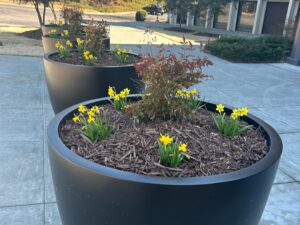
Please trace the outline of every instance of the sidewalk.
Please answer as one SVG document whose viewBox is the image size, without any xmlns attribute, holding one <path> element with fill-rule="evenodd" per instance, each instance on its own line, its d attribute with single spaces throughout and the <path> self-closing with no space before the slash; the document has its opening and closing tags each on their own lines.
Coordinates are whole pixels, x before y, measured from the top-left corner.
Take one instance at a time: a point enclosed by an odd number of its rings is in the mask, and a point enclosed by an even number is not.
<svg viewBox="0 0 300 225">
<path fill-rule="evenodd" d="M 44 71 L 41 58 L 35 57 L 5 56 L 0 54 L 0 88 L 2 92 L 0 96 L 0 110 L 1 114 L 0 121 L 0 220 L 2 225 L 61 225 L 54 195 L 46 143 L 46 129 L 49 122 L 54 115 L 49 100 L 44 77 Z M 215 79 L 196 86 L 207 100 L 234 106 L 249 106 L 250 112 L 265 120 L 279 132 L 284 144 L 284 149 L 275 183 L 260 225 L 300 225 L 300 122 L 299 118 L 300 112 L 300 68 L 285 64 L 234 64 L 209 55 L 208 57 L 216 64 L 207 69 L 207 73 L 213 75 Z"/>
</svg>

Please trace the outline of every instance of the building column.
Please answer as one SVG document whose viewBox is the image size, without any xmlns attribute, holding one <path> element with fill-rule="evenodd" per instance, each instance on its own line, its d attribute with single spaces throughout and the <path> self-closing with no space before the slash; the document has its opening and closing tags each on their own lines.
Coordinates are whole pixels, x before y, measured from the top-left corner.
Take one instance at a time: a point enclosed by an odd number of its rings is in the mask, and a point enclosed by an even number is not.
<svg viewBox="0 0 300 225">
<path fill-rule="evenodd" d="M 228 21 L 227 28 L 228 31 L 234 31 L 236 30 L 236 26 L 238 14 L 238 10 L 239 4 L 238 2 L 231 2 L 230 4 L 230 8 Z"/>
<path fill-rule="evenodd" d="M 257 6 L 256 10 L 254 23 L 253 27 L 252 34 L 261 34 L 262 32 L 263 25 L 265 14 L 267 2 L 264 0 L 258 0 L 257 2 Z"/>
<path fill-rule="evenodd" d="M 189 26 L 193 26 L 194 25 L 194 21 L 195 17 L 194 14 L 189 11 L 187 13 L 186 25 Z"/>
<path fill-rule="evenodd" d="M 299 4 L 299 2 L 297 2 L 294 0 L 289 0 L 289 3 L 286 17 L 284 29 L 283 34 L 283 36 L 288 36 L 289 34 L 289 29 L 292 29 L 293 25 L 294 27 L 295 19 L 297 12 Z"/>
<path fill-rule="evenodd" d="M 178 24 L 177 23 L 177 14 L 173 12 L 170 12 L 169 15 L 169 24 L 174 25 Z"/>
<path fill-rule="evenodd" d="M 205 28 L 209 29 L 213 28 L 213 24 L 214 18 L 213 16 L 210 16 L 210 11 L 212 10 L 208 9 L 207 12 L 206 17 Z"/>
<path fill-rule="evenodd" d="M 300 19 L 298 22 L 295 38 L 292 51 L 291 57 L 288 57 L 286 61 L 288 63 L 295 65 L 300 66 Z"/>
</svg>

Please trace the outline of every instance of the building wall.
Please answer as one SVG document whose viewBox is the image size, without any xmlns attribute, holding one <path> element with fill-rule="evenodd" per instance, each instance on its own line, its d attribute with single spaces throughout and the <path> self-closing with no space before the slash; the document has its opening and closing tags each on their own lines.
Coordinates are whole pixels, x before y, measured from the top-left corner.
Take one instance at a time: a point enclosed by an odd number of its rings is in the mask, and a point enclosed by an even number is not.
<svg viewBox="0 0 300 225">
<path fill-rule="evenodd" d="M 203 18 L 203 11 L 201 17 L 198 15 L 187 14 L 186 25 L 189 26 L 198 26 L 207 28 L 222 29 L 230 31 L 237 31 L 248 32 L 254 34 L 274 34 L 288 36 L 291 32 L 290 31 L 291 27 L 294 27 L 295 22 L 299 16 L 298 11 L 300 0 L 241 0 L 237 3 L 230 3 L 225 9 L 225 14 L 221 14 L 217 15 L 209 21 L 209 17 Z M 279 8 L 274 5 L 282 5 L 282 11 L 278 12 Z M 168 21 L 172 24 L 176 24 L 175 19 Z M 275 18 L 280 12 L 280 18 Z M 277 25 L 281 27 L 275 29 Z M 274 16 L 274 20 L 272 20 L 273 14 Z"/>
</svg>

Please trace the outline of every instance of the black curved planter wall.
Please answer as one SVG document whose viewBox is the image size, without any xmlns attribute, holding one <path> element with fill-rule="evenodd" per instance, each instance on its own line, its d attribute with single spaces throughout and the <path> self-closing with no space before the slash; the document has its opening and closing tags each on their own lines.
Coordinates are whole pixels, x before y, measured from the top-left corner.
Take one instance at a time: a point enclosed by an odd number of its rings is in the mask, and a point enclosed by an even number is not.
<svg viewBox="0 0 300 225">
<path fill-rule="evenodd" d="M 44 56 L 44 65 L 47 85 L 52 107 L 55 113 L 57 113 L 70 106 L 80 102 L 107 96 L 107 90 L 109 86 L 115 86 L 118 92 L 125 88 L 129 88 L 132 93 L 138 93 L 142 90 L 143 86 L 132 64 L 121 66 L 91 66 L 75 65 L 56 62 L 49 59 L 49 54 Z"/>
<path fill-rule="evenodd" d="M 42 42 L 45 55 L 46 54 L 50 53 L 57 52 L 57 47 L 56 49 L 55 44 L 59 41 L 61 44 L 66 45 L 66 41 L 65 39 L 51 38 L 47 35 L 42 37 Z M 103 38 L 102 42 L 103 42 L 105 51 L 110 49 L 110 38 Z M 76 44 L 76 41 L 72 41 L 75 48 Z"/>
<path fill-rule="evenodd" d="M 282 149 L 282 144 L 279 135 L 268 125 L 262 121 L 250 115 L 246 120 L 255 126 L 260 126 L 264 131 L 270 145 L 270 150 L 264 158 L 255 164 L 239 171 L 219 175 L 189 178 L 165 178 L 141 175 L 117 170 L 93 163 L 80 157 L 68 149 L 61 141 L 58 134 L 59 126 L 68 118 L 72 117 L 79 105 L 76 105 L 65 110 L 56 116 L 51 122 L 48 128 L 48 142 L 51 167 L 57 201 L 63 225 L 85 225 L 89 224 L 102 225 L 234 225 L 258 225 L 268 197 L 276 172 Z M 107 103 L 105 98 L 84 103 L 89 105 Z M 207 107 L 216 107 L 208 103 Z"/>
</svg>

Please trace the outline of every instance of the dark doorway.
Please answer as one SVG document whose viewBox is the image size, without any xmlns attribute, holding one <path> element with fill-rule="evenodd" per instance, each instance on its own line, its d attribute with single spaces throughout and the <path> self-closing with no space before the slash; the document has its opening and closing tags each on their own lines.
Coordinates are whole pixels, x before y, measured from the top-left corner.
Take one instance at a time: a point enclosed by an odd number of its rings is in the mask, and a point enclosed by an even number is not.
<svg viewBox="0 0 300 225">
<path fill-rule="evenodd" d="M 255 18 L 257 3 L 258 2 L 250 1 L 240 1 L 239 4 L 238 16 L 237 23 L 237 30 L 239 31 L 248 32 L 252 32 L 253 27 Z"/>
<path fill-rule="evenodd" d="M 284 2 L 267 2 L 267 5 L 265 15 L 262 32 L 263 34 L 282 35 L 283 33 L 286 18 L 288 6 L 288 3 Z"/>
</svg>

